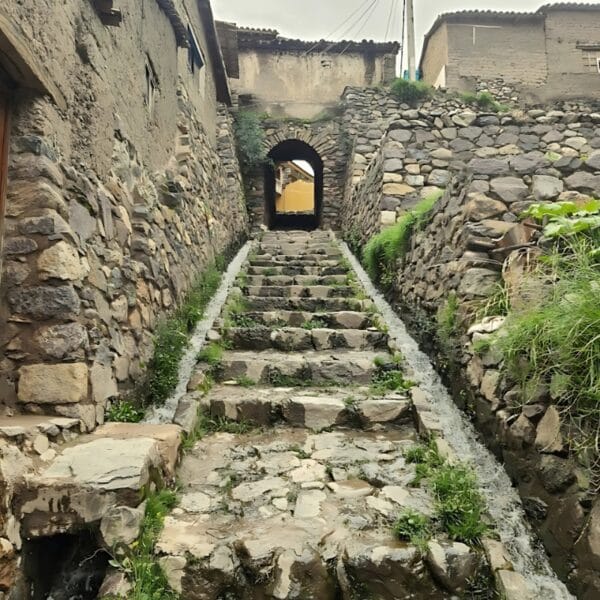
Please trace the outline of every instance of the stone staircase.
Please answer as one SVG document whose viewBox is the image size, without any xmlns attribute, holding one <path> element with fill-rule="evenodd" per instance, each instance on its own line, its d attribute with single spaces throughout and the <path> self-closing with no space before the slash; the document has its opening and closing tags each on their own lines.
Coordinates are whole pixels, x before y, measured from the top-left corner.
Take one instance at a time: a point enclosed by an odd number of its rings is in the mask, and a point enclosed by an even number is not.
<svg viewBox="0 0 600 600">
<path fill-rule="evenodd" d="M 435 503 L 426 488 L 410 487 L 416 468 L 405 460 L 405 453 L 423 434 L 441 429 L 419 394 L 412 401 L 404 387 L 383 386 L 381 382 L 401 381 L 400 365 L 378 313 L 359 285 L 331 235 L 325 232 L 266 232 L 250 257 L 209 337 L 213 351 L 203 352 L 192 385 L 214 379 L 214 387 L 200 399 L 206 414 L 218 430 L 200 440 L 184 458 L 178 474 L 182 492 L 180 504 L 167 519 L 156 549 L 171 586 L 186 600 L 253 599 L 437 599 L 457 597 L 468 588 L 486 563 L 482 553 L 449 539 L 436 539 L 425 552 L 392 536 L 392 526 L 401 511 L 411 508 L 430 515 Z M 491 588 L 475 598 L 494 598 Z"/>
</svg>

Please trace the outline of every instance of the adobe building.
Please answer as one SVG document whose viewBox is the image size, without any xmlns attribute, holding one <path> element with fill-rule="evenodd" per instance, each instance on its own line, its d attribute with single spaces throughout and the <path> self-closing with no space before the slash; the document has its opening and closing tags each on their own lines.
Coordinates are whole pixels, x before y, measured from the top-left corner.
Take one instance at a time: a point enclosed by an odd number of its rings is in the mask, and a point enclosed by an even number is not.
<svg viewBox="0 0 600 600">
<path fill-rule="evenodd" d="M 557 3 L 544 5 L 534 12 L 461 11 L 443 14 L 439 16 L 425 37 L 420 66 L 424 81 L 434 86 L 454 91 L 474 91 L 491 83 L 490 89 L 501 87 L 502 82 L 518 90 L 523 99 L 540 102 L 573 98 L 596 98 L 600 93 L 600 4 Z"/>
<path fill-rule="evenodd" d="M 139 381 L 153 352 L 153 334 L 160 320 L 178 305 L 199 274 L 220 254 L 245 236 L 247 218 L 233 138 L 232 123 L 227 107 L 231 97 L 209 0 L 52 0 L 24 0 L 0 3 L 0 218 L 0 245 L 4 248 L 0 285 L 0 416 L 29 413 L 77 418 L 88 431 L 103 421 L 107 401 Z"/>
<path fill-rule="evenodd" d="M 396 75 L 396 62 L 399 46 L 397 42 L 377 43 L 372 41 L 352 42 L 348 41 L 334 42 L 322 41 L 314 42 L 281 37 L 276 30 L 239 27 L 235 24 L 219 22 L 217 26 L 233 91 L 238 95 L 241 106 L 252 106 L 271 115 L 309 119 L 338 104 L 341 94 L 347 86 L 367 87 L 390 82 Z"/>
</svg>

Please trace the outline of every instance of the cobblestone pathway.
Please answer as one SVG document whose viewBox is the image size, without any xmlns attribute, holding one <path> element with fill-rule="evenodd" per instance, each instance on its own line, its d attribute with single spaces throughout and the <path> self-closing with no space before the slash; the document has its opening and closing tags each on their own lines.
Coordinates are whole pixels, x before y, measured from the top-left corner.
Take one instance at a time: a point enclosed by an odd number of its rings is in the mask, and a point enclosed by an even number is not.
<svg viewBox="0 0 600 600">
<path fill-rule="evenodd" d="M 197 384 L 210 375 L 217 382 L 202 401 L 215 426 L 238 422 L 238 433 L 216 432 L 201 439 L 185 457 L 178 474 L 183 493 L 179 507 L 167 518 L 157 548 L 171 584 L 188 600 L 288 598 L 316 599 L 429 599 L 459 597 L 485 565 L 483 555 L 463 544 L 439 537 L 424 550 L 395 538 L 391 529 L 400 512 L 412 509 L 429 516 L 434 504 L 426 487 L 411 487 L 416 468 L 404 456 L 420 436 L 440 426 L 430 420 L 417 392 L 412 400 L 402 386 L 401 366 L 380 319 L 328 232 L 265 234 L 256 252 L 250 256 L 210 337 L 215 341 L 204 352 L 194 379 Z"/>
</svg>

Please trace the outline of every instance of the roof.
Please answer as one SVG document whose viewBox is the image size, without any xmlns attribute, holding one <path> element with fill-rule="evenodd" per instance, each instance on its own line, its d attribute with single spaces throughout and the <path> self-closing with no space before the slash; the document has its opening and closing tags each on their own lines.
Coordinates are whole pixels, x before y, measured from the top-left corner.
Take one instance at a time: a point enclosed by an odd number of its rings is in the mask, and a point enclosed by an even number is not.
<svg viewBox="0 0 600 600">
<path fill-rule="evenodd" d="M 211 60 L 217 95 L 217 100 L 230 106 L 231 104 L 231 94 L 224 60 L 217 33 L 214 17 L 211 6 L 210 0 L 197 0 L 199 10 L 202 23 L 205 33 L 208 50 L 211 56 Z"/>
<path fill-rule="evenodd" d="M 347 53 L 398 54 L 401 45 L 397 42 L 387 42 L 383 43 L 370 40 L 356 41 L 346 40 L 334 42 L 325 40 L 311 41 L 281 37 L 278 31 L 271 29 L 263 29 L 238 27 L 238 44 L 240 50 L 257 50 L 286 52 L 297 52 L 338 53 L 343 51 Z"/>
<path fill-rule="evenodd" d="M 527 22 L 544 21 L 546 13 L 557 11 L 596 11 L 600 10 L 600 3 L 588 4 L 573 2 L 575 3 L 553 3 L 543 5 L 534 12 L 479 10 L 466 10 L 443 13 L 438 16 L 424 38 L 423 48 L 421 54 L 421 62 L 420 66 L 422 69 L 422 63 L 428 47 L 429 41 L 440 26 L 445 23 L 463 23 L 467 20 L 482 23 L 505 21 L 514 23 Z"/>
</svg>

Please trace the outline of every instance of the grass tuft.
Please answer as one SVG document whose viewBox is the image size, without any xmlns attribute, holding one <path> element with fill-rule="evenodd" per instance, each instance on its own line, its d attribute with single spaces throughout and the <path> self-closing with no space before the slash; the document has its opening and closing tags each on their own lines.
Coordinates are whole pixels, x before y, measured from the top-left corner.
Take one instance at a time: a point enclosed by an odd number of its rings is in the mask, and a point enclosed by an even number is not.
<svg viewBox="0 0 600 600">
<path fill-rule="evenodd" d="M 396 224 L 384 230 L 371 238 L 364 248 L 363 253 L 363 262 L 368 273 L 372 280 L 387 290 L 392 287 L 396 273 L 396 262 L 406 254 L 413 231 L 422 227 L 436 203 L 444 192 L 440 190 L 420 201 L 411 211 L 400 218 Z"/>
<path fill-rule="evenodd" d="M 431 522 L 428 517 L 414 510 L 408 509 L 401 512 L 393 526 L 393 532 L 396 537 L 402 540 L 409 541 L 419 549 L 425 550 L 428 542 L 431 536 Z"/>
<path fill-rule="evenodd" d="M 401 102 L 413 106 L 427 99 L 433 95 L 433 88 L 424 82 L 420 81 L 412 81 L 400 78 L 398 78 L 391 84 L 391 94 Z"/>
</svg>

